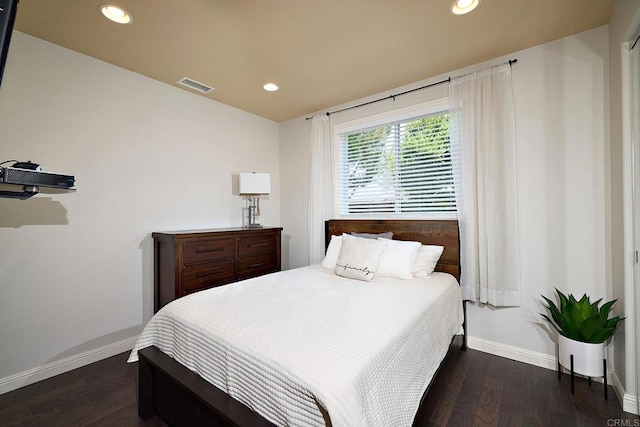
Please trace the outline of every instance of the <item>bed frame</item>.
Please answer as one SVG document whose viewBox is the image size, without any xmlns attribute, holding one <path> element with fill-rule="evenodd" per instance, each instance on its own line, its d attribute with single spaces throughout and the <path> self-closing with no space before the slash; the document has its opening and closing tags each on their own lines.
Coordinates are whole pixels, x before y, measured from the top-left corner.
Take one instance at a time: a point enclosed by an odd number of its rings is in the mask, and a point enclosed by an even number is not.
<svg viewBox="0 0 640 427">
<path fill-rule="evenodd" d="M 139 351 L 138 414 L 145 421 L 158 414 L 168 425 L 181 426 L 218 425 L 229 426 L 272 426 L 273 424 L 243 404 L 234 399 L 193 372 L 165 354 L 155 346 L 150 346 Z M 419 241 L 425 244 L 441 245 L 445 248 L 435 270 L 453 274 L 459 281 L 460 273 L 458 225 L 456 220 L 437 221 L 433 220 L 330 220 L 325 222 L 325 240 L 327 246 L 331 235 L 354 232 L 379 233 L 390 231 L 394 233 L 393 239 Z M 463 303 L 464 314 L 462 351 L 466 349 L 466 307 Z"/>
</svg>

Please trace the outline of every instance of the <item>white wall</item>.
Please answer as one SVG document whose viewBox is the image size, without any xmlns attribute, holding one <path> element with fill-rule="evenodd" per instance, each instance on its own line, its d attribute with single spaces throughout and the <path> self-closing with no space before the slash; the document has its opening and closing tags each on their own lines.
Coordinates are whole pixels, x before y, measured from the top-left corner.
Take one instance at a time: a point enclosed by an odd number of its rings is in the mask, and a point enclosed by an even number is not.
<svg viewBox="0 0 640 427">
<path fill-rule="evenodd" d="M 26 201 L 0 198 L 0 392 L 91 360 L 126 349 L 153 312 L 152 231 L 240 226 L 242 199 L 232 194 L 232 175 L 246 171 L 271 172 L 273 193 L 262 204 L 262 224 L 279 225 L 280 219 L 278 123 L 235 109 L 15 31 L 0 93 L 0 160 L 30 160 L 42 164 L 45 170 L 76 175 L 77 191 L 71 194 L 36 196 Z"/>
<path fill-rule="evenodd" d="M 624 239 L 632 235 L 630 203 L 632 197 L 630 172 L 631 166 L 631 144 L 629 132 L 624 132 L 629 126 L 629 108 L 623 104 L 628 101 L 629 86 L 625 86 L 623 76 L 628 75 L 627 65 L 624 57 L 629 53 L 625 43 L 634 41 L 640 30 L 640 3 L 636 0 L 618 0 L 612 14 L 609 26 L 610 60 L 610 143 L 609 159 L 611 198 L 611 209 L 610 213 L 611 237 L 612 289 L 613 297 L 619 299 L 619 306 L 627 317 L 615 339 L 615 365 L 616 379 L 626 392 L 623 401 L 623 409 L 638 413 L 638 407 L 635 401 L 637 395 L 635 342 L 637 318 L 636 313 L 636 300 L 634 293 L 632 251 L 631 239 Z"/>
<path fill-rule="evenodd" d="M 308 211 L 308 174 L 310 162 L 309 155 L 309 137 L 311 121 L 303 118 L 297 118 L 280 124 L 280 143 L 281 163 L 280 167 L 281 185 L 281 221 L 283 225 L 282 238 L 282 269 L 288 269 L 308 265 L 307 215 Z"/>
<path fill-rule="evenodd" d="M 608 93 L 608 48 L 607 27 L 597 29 L 520 52 L 515 55 L 519 61 L 513 68 L 513 86 L 516 108 L 516 131 L 518 155 L 518 178 L 522 279 L 522 307 L 495 310 L 484 307 L 471 307 L 469 326 L 470 336 L 548 355 L 555 355 L 555 348 L 544 328 L 540 327 L 540 294 L 551 295 L 554 287 L 580 295 L 585 292 L 596 298 L 607 297 L 607 266 L 605 260 L 605 222 L 604 152 L 609 136 L 605 133 Z"/>
<path fill-rule="evenodd" d="M 605 150 L 608 144 L 608 30 L 605 26 L 481 64 L 351 103 L 363 102 L 515 58 L 519 60 L 513 67 L 513 84 L 516 113 L 521 252 L 522 260 L 522 307 L 500 309 L 471 305 L 468 311 L 469 331 L 474 347 L 551 367 L 555 366 L 555 346 L 542 324 L 539 312 L 543 311 L 540 294 L 551 295 L 555 287 L 577 294 L 587 292 L 597 298 L 609 296 L 607 290 L 610 273 L 606 258 L 607 239 L 605 218 L 606 204 L 609 189 L 605 186 Z M 292 233 L 290 246 L 301 249 L 290 254 L 290 265 L 294 267 L 306 264 L 306 207 L 302 211 L 297 203 L 306 198 L 307 168 L 300 159 L 307 161 L 310 126 L 302 117 L 281 124 L 281 176 L 288 176 L 281 184 L 283 228 Z M 333 123 L 446 96 L 446 84 L 424 91 L 333 115 Z M 284 215 L 294 206 L 299 215 Z"/>
</svg>

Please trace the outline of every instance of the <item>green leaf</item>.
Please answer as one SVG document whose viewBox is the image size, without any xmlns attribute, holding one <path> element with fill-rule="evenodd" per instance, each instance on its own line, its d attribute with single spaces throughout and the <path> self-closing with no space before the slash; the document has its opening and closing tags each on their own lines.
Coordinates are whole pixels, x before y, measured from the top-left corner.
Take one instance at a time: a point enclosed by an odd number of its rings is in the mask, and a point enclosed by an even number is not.
<svg viewBox="0 0 640 427">
<path fill-rule="evenodd" d="M 547 302 L 548 306 L 547 308 L 552 308 L 559 311 L 558 308 L 555 303 L 548 298 L 543 295 L 542 294 L 542 298 Z"/>
<path fill-rule="evenodd" d="M 561 315 L 561 310 L 556 306 L 554 302 L 544 296 L 542 296 L 546 301 L 548 305 L 547 304 L 547 308 L 553 313 L 551 314 L 556 313 L 560 315 Z"/>
<path fill-rule="evenodd" d="M 566 321 L 562 313 L 555 304 L 554 302 L 543 296 L 542 297 L 546 300 L 548 304 L 547 308 L 551 314 L 555 323 L 554 326 L 560 330 L 564 328 Z M 545 316 L 550 322 L 552 321 L 549 318 Z"/>
<path fill-rule="evenodd" d="M 581 298 L 579 302 L 578 302 L 580 306 L 589 305 L 590 307 L 590 302 L 589 298 L 585 292 Z"/>
<path fill-rule="evenodd" d="M 615 334 L 615 328 L 603 328 L 592 336 L 590 341 L 588 342 L 595 343 L 600 343 L 604 342 L 608 339 Z"/>
<path fill-rule="evenodd" d="M 593 337 L 598 334 L 604 329 L 601 321 L 599 315 L 595 315 L 587 318 L 582 322 L 579 330 L 581 337 L 581 341 L 590 343 L 593 342 Z"/>
<path fill-rule="evenodd" d="M 598 299 L 598 300 L 591 304 L 590 311 L 590 315 L 597 315 L 599 312 L 599 305 L 602 300 L 602 298 Z"/>
<path fill-rule="evenodd" d="M 589 299 L 585 293 L 578 303 L 577 306 L 580 311 L 580 315 L 582 319 L 585 319 L 591 316 L 591 304 Z"/>
<path fill-rule="evenodd" d="M 571 297 L 570 302 L 567 306 L 564 314 L 568 322 L 576 331 L 580 331 L 579 330 L 584 319 L 583 313 L 577 302 L 575 303 L 571 303 Z"/>
<path fill-rule="evenodd" d="M 605 321 L 604 323 L 604 327 L 610 328 L 611 327 L 615 328 L 620 321 L 624 320 L 624 318 L 621 318 L 617 316 L 615 317 L 614 317 Z"/>
<path fill-rule="evenodd" d="M 601 320 L 605 321 L 608 317 L 610 310 L 617 300 L 618 299 L 615 299 L 604 304 L 600 309 L 600 314 Z"/>
<path fill-rule="evenodd" d="M 568 302 L 568 298 L 560 291 L 556 288 L 556 293 L 557 293 L 560 300 L 560 310 L 563 311 L 564 311 Z"/>
</svg>

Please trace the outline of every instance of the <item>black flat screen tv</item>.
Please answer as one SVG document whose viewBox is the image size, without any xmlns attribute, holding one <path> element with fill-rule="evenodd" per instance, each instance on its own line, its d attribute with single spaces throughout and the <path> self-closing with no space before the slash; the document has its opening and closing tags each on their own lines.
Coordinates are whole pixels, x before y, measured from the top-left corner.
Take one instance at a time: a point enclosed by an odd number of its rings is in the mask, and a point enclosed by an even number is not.
<svg viewBox="0 0 640 427">
<path fill-rule="evenodd" d="M 0 0 L 0 86 L 1 84 L 5 66 L 8 54 L 9 46 L 15 20 L 19 0 Z"/>
</svg>

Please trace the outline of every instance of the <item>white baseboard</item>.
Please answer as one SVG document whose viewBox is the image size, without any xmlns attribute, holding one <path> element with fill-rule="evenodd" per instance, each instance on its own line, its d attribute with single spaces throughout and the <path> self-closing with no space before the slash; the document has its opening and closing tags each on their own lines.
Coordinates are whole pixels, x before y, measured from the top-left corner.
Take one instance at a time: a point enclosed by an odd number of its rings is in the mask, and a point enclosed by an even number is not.
<svg viewBox="0 0 640 427">
<path fill-rule="evenodd" d="M 490 341 L 468 336 L 467 341 L 469 348 L 502 357 L 555 371 L 557 370 L 557 360 L 555 355 L 549 355 Z M 609 383 L 614 389 L 617 397 L 622 407 L 623 411 L 639 415 L 638 408 L 635 395 L 627 394 L 615 372 L 608 372 L 607 378 Z"/>
<path fill-rule="evenodd" d="M 639 409 L 638 407 L 637 396 L 632 394 L 626 393 L 624 388 L 616 373 L 612 372 L 610 375 L 611 379 L 611 383 L 622 406 L 623 411 L 637 415 L 640 415 Z"/>
<path fill-rule="evenodd" d="M 551 355 L 535 352 L 528 350 L 469 336 L 468 343 L 469 348 L 481 351 L 487 353 L 536 366 L 552 370 L 557 370 L 557 363 L 555 355 Z"/>
<path fill-rule="evenodd" d="M 42 366 L 15 374 L 4 378 L 0 378 L 0 395 L 17 389 L 60 374 L 98 361 L 127 351 L 132 349 L 136 342 L 138 337 L 137 336 L 76 355 L 52 362 Z"/>
</svg>

